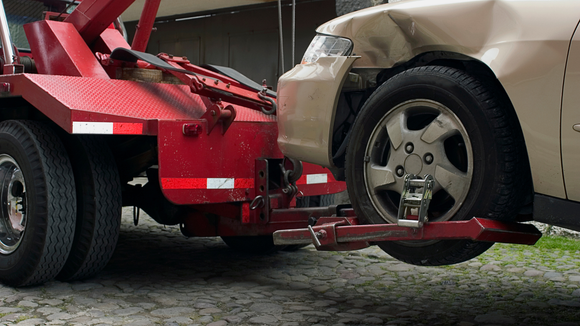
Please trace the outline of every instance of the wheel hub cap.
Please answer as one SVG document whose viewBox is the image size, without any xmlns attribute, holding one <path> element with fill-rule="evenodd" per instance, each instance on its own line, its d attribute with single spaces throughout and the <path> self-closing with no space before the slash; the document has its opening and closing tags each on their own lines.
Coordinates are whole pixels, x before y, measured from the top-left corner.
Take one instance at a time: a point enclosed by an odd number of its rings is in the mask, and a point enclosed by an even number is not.
<svg viewBox="0 0 580 326">
<path fill-rule="evenodd" d="M 23 174 L 15 160 L 11 156 L 4 154 L 0 154 L 0 201 L 1 205 L 0 220 L 0 254 L 9 254 L 15 251 L 21 243 L 26 227 L 27 222 L 26 215 L 26 195 L 25 182 Z"/>
<path fill-rule="evenodd" d="M 418 156 L 419 155 L 413 154 L 406 157 L 404 167 L 406 173 L 416 174 L 420 174 L 423 168 L 423 166 L 422 159 Z"/>
</svg>

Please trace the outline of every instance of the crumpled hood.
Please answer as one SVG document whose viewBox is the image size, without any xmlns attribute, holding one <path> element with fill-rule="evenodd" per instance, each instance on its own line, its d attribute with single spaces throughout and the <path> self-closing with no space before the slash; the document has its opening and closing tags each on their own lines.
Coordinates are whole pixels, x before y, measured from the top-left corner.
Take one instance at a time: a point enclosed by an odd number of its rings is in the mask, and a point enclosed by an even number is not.
<svg viewBox="0 0 580 326">
<path fill-rule="evenodd" d="M 355 67 L 390 67 L 399 62 L 404 62 L 421 53 L 431 51 L 447 51 L 460 53 L 491 63 L 494 51 L 484 58 L 486 51 L 501 43 L 565 39 L 569 40 L 580 15 L 578 11 L 570 10 L 570 5 L 574 0 L 523 1 L 519 0 L 410 0 L 368 8 L 339 17 L 322 25 L 316 30 L 320 33 L 346 37 L 354 41 L 354 53 L 363 57 L 355 63 Z"/>
</svg>

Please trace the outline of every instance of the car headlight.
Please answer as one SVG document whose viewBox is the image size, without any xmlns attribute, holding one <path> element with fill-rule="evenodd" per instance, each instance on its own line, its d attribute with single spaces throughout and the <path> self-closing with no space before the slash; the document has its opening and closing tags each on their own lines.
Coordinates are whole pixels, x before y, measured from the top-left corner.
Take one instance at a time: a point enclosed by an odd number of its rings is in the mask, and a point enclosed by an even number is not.
<svg viewBox="0 0 580 326">
<path fill-rule="evenodd" d="M 306 51 L 302 60 L 302 63 L 313 63 L 317 61 L 320 57 L 335 56 L 341 56 L 348 55 L 352 52 L 353 45 L 352 41 L 346 38 L 339 37 L 335 36 L 323 35 L 317 35 L 312 41 Z"/>
</svg>

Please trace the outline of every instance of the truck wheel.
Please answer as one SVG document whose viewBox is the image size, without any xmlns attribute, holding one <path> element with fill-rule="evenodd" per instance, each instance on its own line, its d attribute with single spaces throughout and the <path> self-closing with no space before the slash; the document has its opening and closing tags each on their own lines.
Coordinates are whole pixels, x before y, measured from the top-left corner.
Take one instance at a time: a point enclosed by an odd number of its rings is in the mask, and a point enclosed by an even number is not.
<svg viewBox="0 0 580 326">
<path fill-rule="evenodd" d="M 5 121 L 0 124 L 0 195 L 2 199 L 0 221 L 0 281 L 12 286 L 21 286 L 39 284 L 53 279 L 61 270 L 69 254 L 73 238 L 76 213 L 76 201 L 75 186 L 70 162 L 64 146 L 54 131 L 46 124 L 28 121 Z"/>
<path fill-rule="evenodd" d="M 70 254 L 62 270 L 56 278 L 62 281 L 70 281 L 88 278 L 97 274 L 106 266 L 114 251 L 119 235 L 122 205 L 121 185 L 117 168 L 113 155 L 104 140 L 93 136 L 74 136 L 66 135 L 63 140 L 69 152 L 74 173 L 77 193 L 77 216 L 73 244 Z"/>
<path fill-rule="evenodd" d="M 363 223 L 396 223 L 404 175 L 408 173 L 434 176 L 435 182 L 432 200 L 428 212 L 429 221 L 466 220 L 476 216 L 506 221 L 515 218 L 527 194 L 523 186 L 529 177 L 523 138 L 510 104 L 500 96 L 501 92 L 460 70 L 438 66 L 426 66 L 407 70 L 391 78 L 377 89 L 365 104 L 354 124 L 346 158 L 347 189 L 355 211 Z M 458 263 L 475 257 L 491 247 L 492 243 L 459 240 L 455 241 L 420 241 L 384 242 L 377 244 L 387 253 L 400 260 L 417 265 L 440 265 Z"/>
</svg>

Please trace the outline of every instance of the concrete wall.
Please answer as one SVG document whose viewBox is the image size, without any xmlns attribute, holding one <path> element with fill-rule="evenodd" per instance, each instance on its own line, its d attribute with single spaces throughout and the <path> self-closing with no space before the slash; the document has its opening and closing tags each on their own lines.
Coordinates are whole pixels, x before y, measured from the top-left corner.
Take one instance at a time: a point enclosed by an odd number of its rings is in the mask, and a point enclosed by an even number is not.
<svg viewBox="0 0 580 326">
<path fill-rule="evenodd" d="M 207 63 L 231 67 L 257 82 L 267 79 L 269 85 L 276 86 L 278 78 L 283 72 L 281 68 L 277 2 L 260 5 L 235 8 L 225 11 L 198 13 L 158 19 L 155 25 L 157 31 L 152 34 L 147 51 L 154 54 L 162 52 L 188 57 L 191 62 L 198 65 Z M 301 60 L 302 56 L 315 34 L 316 28 L 321 24 L 336 17 L 334 0 L 314 0 L 302 1 L 298 0 L 296 7 L 296 40 L 295 63 L 291 63 L 291 7 L 286 0 L 282 8 L 284 39 L 284 71 L 289 70 Z M 126 26 L 131 38 L 134 31 L 136 22 L 127 22 Z"/>
<path fill-rule="evenodd" d="M 366 8 L 372 6 L 389 2 L 390 1 L 384 0 L 336 0 L 336 8 L 337 16 L 343 15 L 350 12 Z M 395 2 L 391 0 L 390 2 Z"/>
</svg>

